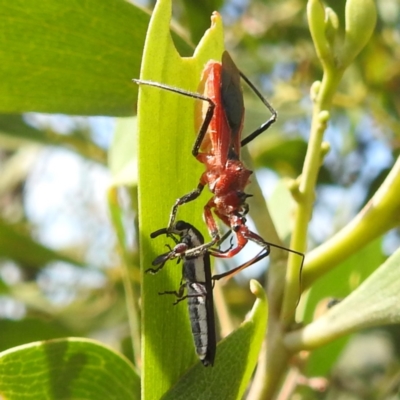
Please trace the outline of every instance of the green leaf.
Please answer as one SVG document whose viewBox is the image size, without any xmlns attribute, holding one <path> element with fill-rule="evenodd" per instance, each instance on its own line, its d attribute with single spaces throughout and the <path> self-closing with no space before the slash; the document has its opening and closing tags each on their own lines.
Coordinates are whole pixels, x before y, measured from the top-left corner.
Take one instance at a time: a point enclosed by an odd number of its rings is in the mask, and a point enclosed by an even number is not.
<svg viewBox="0 0 400 400">
<path fill-rule="evenodd" d="M 258 297 L 249 316 L 236 331 L 220 342 L 217 347 L 217 353 L 214 367 L 205 369 L 203 365 L 198 363 L 185 374 L 173 389 L 164 396 L 163 400 L 187 400 L 242 399 L 257 362 L 263 339 L 265 335 L 268 311 L 266 295 L 259 283 L 253 280 L 251 284 L 253 293 Z"/>
<path fill-rule="evenodd" d="M 98 399 L 108 399 L 129 400 L 140 399 L 140 382 L 129 361 L 109 348 L 95 341 L 84 339 L 68 338 L 70 339 L 53 340 L 33 343 L 8 350 L 0 354 L 0 397 L 8 400 L 49 399 L 87 400 Z"/>
<path fill-rule="evenodd" d="M 384 260 L 381 249 L 382 245 L 381 237 L 368 245 L 319 279 L 312 286 L 306 296 L 306 307 L 303 311 L 303 316 L 302 320 L 306 322 L 311 322 L 317 305 L 320 301 L 326 298 L 330 298 L 343 299 L 358 287 Z"/>
<path fill-rule="evenodd" d="M 400 248 L 361 285 L 344 300 L 336 306 L 326 315 L 328 320 L 332 320 L 331 328 L 341 329 L 339 331 L 352 330 L 381 325 L 400 323 Z"/>
<path fill-rule="evenodd" d="M 322 346 L 323 344 L 328 343 L 334 339 L 361 329 L 377 326 L 400 323 L 400 248 L 381 266 L 355 290 L 341 302 L 330 309 L 326 313 L 303 329 L 286 335 L 285 342 L 291 349 L 295 348 L 310 349 Z"/>
<path fill-rule="evenodd" d="M 25 268 L 36 269 L 43 267 L 47 263 L 53 261 L 63 261 L 81 267 L 85 267 L 85 264 L 80 261 L 67 256 L 46 247 L 33 240 L 29 235 L 21 231 L 16 227 L 0 220 L 0 256 L 12 259 L 13 260 L 24 265 Z"/>
<path fill-rule="evenodd" d="M 133 261 L 131 255 L 131 250 L 128 244 L 125 220 L 124 210 L 122 206 L 119 194 L 119 190 L 115 187 L 111 187 L 108 191 L 108 199 L 109 213 L 112 224 L 117 237 L 118 249 L 122 257 L 122 262 L 120 268 L 122 280 L 124 287 L 130 334 L 131 343 L 136 365 L 141 364 L 141 351 L 140 347 L 141 343 L 140 328 L 141 330 L 140 319 L 140 314 L 138 302 L 140 295 L 138 292 L 137 286 L 133 284 L 134 280 L 134 274 L 139 275 L 140 273 L 139 269 Z"/>
<path fill-rule="evenodd" d="M 143 271 L 150 267 L 153 259 L 165 251 L 166 238 L 162 237 L 150 242 L 150 233 L 167 225 L 171 208 L 177 198 L 187 193 L 197 186 L 203 167 L 192 155 L 191 148 L 195 139 L 194 107 L 195 101 L 189 98 L 152 87 L 142 86 L 139 94 L 138 117 L 139 140 L 138 145 L 139 166 L 138 185 L 139 190 L 140 240 L 140 256 Z M 143 382 L 144 397 L 158 399 L 169 389 L 196 359 L 186 306 L 183 302 L 172 307 L 174 300 L 159 296 L 158 292 L 178 289 L 181 276 L 181 266 L 176 266 L 171 261 L 156 277 L 144 273 L 142 283 Z M 141 79 L 152 80 L 188 90 L 196 91 L 200 81 L 201 72 L 209 59 L 220 60 L 223 50 L 222 22 L 216 15 L 212 28 L 206 33 L 193 58 L 182 59 L 176 51 L 169 33 L 171 5 L 169 0 L 158 1 L 150 24 L 144 52 Z M 204 224 L 201 220 L 203 207 L 210 195 L 206 193 L 199 199 L 179 209 L 178 218 L 188 221 L 204 232 Z"/>
<path fill-rule="evenodd" d="M 381 249 L 381 238 L 371 243 L 322 277 L 314 283 L 307 294 L 305 299 L 306 305 L 301 319 L 308 323 L 313 320 L 315 312 L 318 312 L 318 307 L 323 306 L 324 300 L 335 299 L 343 299 L 358 287 L 384 260 Z M 347 339 L 341 339 L 329 344 L 328 348 L 325 346 L 313 352 L 308 363 L 307 368 L 311 375 L 325 375 L 330 369 L 336 360 L 338 355 L 346 343 Z"/>
<path fill-rule="evenodd" d="M 105 115 L 124 116 L 133 114 L 138 90 L 130 81 L 139 75 L 141 57 L 149 16 L 143 9 L 123 0 L 109 0 L 105 1 L 87 0 L 82 1 L 68 0 L 61 2 L 54 0 L 44 0 L 39 3 L 28 3 L 22 0 L 10 1 L 0 0 L 0 6 L 2 13 L 2 34 L 0 38 L 0 112 L 11 113 L 30 111 L 86 115 Z M 190 47 L 175 35 L 177 45 L 188 53 Z"/>
</svg>

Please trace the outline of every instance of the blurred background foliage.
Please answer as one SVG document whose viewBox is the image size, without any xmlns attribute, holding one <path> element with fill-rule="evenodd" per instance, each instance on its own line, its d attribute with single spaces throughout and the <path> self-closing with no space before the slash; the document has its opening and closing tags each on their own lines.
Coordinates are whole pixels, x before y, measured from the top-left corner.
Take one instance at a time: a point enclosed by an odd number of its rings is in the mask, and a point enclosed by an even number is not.
<svg viewBox="0 0 400 400">
<path fill-rule="evenodd" d="M 131 277 L 136 293 L 139 287 L 136 223 L 136 189 L 133 176 L 135 168 L 128 169 L 129 179 L 124 176 L 120 154 L 107 153 L 119 137 L 115 132 L 125 123 L 115 117 L 135 115 L 137 87 L 128 83 L 129 79 L 139 76 L 140 59 L 148 15 L 139 8 L 141 25 L 123 27 L 135 38 L 125 46 L 132 52 L 132 62 L 123 74 L 126 95 L 120 109 L 102 104 L 101 99 L 108 96 L 107 87 L 118 86 L 118 71 L 104 79 L 94 64 L 89 72 L 106 88 L 99 88 L 99 109 L 79 109 L 79 91 L 76 109 L 73 102 L 62 108 L 63 91 L 54 81 L 48 82 L 44 73 L 43 92 L 22 82 L 22 92 L 16 86 L 14 99 L 24 96 L 24 105 L 13 104 L 13 92 L 9 90 L 0 105 L 0 310 L 0 350 L 37 340 L 69 336 L 86 336 L 104 341 L 132 358 L 121 270 L 122 259 L 108 214 L 107 189 L 114 182 L 131 184 L 118 192 L 124 209 Z M 175 0 L 174 7 L 177 46 L 184 55 L 190 54 L 190 43 L 196 43 L 209 26 L 211 12 L 217 10 L 222 14 L 225 26 L 226 47 L 239 67 L 270 100 L 279 113 L 277 125 L 249 146 L 257 176 L 267 196 L 272 196 L 277 185 L 284 177 L 294 178 L 300 174 L 307 143 L 312 105 L 309 96 L 310 85 L 321 77 L 321 67 L 314 50 L 307 25 L 305 0 L 209 0 L 205 1 Z M 339 93 L 335 96 L 331 122 L 325 138 L 332 146 L 319 175 L 315 208 L 309 234 L 310 249 L 323 242 L 343 226 L 357 213 L 383 181 L 399 153 L 400 133 L 400 4 L 395 0 L 377 0 L 378 22 L 372 39 L 344 76 Z M 332 377 L 332 389 L 327 398 L 379 398 L 385 390 L 399 384 L 398 338 L 400 330 L 395 326 L 390 329 L 364 333 L 348 353 L 361 344 L 371 349 L 371 339 L 376 352 L 355 365 L 351 356 L 344 354 L 328 374 Z M 5 67 L 0 67 L 1 82 L 24 79 L 32 74 L 32 70 L 14 46 L 16 39 L 4 34 L 0 44 L 2 58 L 22 65 L 16 77 Z M 226 289 L 227 299 L 240 320 L 253 300 L 247 288 L 241 289 L 244 278 L 231 283 Z M 265 108 L 246 91 L 246 132 L 265 120 Z M 394 230 L 383 237 L 380 246 L 375 246 L 379 256 L 391 254 L 400 244 L 399 230 Z M 332 0 L 324 2 L 336 11 L 343 27 L 344 0 Z M 116 25 L 108 25 L 108 15 L 104 13 L 103 25 L 119 40 L 118 16 L 110 14 Z M 63 13 L 64 4 L 47 1 L 41 7 L 53 6 L 55 12 Z M 65 43 L 64 38 L 57 41 L 57 33 L 44 30 L 62 50 Z M 11 14 L 22 16 L 22 10 L 1 1 Z M 337 359 L 337 353 L 331 352 L 321 362 L 330 365 Z M 67 86 L 75 84 L 64 77 L 62 67 L 56 76 Z M 77 85 L 86 90 L 85 76 L 77 74 Z M 32 29 L 38 29 L 46 19 L 32 22 Z M 143 2 L 138 6 L 152 8 L 155 2 Z M 47 46 L 39 42 L 39 50 L 46 54 Z M 48 99 L 40 106 L 40 100 L 47 92 Z M 138 5 L 133 2 L 123 6 L 132 9 Z M 285 217 L 274 209 L 276 219 Z M 51 90 L 54 90 L 54 108 L 51 103 Z M 36 16 L 43 12 L 33 5 Z M 118 104 L 119 94 L 116 88 L 114 95 Z M 40 59 L 39 52 L 28 56 Z M 319 396 L 304 389 L 308 396 Z M 125 157 L 132 162 L 132 152 Z M 26 41 L 35 39 L 19 37 Z"/>
</svg>

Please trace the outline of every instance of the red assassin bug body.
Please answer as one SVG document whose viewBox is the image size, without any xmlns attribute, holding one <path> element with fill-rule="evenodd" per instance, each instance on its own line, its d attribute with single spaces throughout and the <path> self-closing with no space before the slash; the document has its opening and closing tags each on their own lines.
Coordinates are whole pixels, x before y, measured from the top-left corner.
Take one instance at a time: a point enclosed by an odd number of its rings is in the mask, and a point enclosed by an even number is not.
<svg viewBox="0 0 400 400">
<path fill-rule="evenodd" d="M 250 81 L 238 70 L 228 53 L 224 51 L 221 62 L 210 60 L 206 65 L 201 76 L 200 93 L 190 92 L 185 90 L 150 81 L 134 80 L 137 84 L 143 84 L 167 90 L 208 103 L 200 129 L 191 152 L 206 168 L 196 189 L 180 198 L 175 203 L 171 212 L 167 231 L 173 232 L 178 207 L 197 198 L 207 184 L 213 196 L 204 207 L 204 216 L 212 241 L 196 248 L 188 250 L 186 254 L 199 254 L 206 249 L 212 255 L 223 258 L 230 258 L 237 254 L 250 240 L 263 247 L 263 258 L 269 254 L 271 246 L 282 248 L 267 242 L 247 227 L 245 215 L 248 211 L 248 205 L 245 200 L 251 196 L 244 192 L 252 172 L 246 168 L 240 159 L 240 148 L 248 143 L 264 131 L 276 121 L 277 113 Z M 241 77 L 271 112 L 271 117 L 257 129 L 241 141 L 241 135 L 243 126 L 244 112 L 243 94 L 240 82 Z M 211 247 L 219 241 L 220 235 L 212 211 L 228 226 L 236 233 L 237 245 L 225 252 Z M 249 262 L 244 265 L 248 266 L 261 258 L 259 254 Z M 289 249 L 285 249 L 300 255 L 304 258 L 303 254 Z"/>
<path fill-rule="evenodd" d="M 238 253 L 241 249 L 253 235 L 246 226 L 243 215 L 249 210 L 245 201 L 248 196 L 243 192 L 253 171 L 248 170 L 240 160 L 240 141 L 244 115 L 243 95 L 240 83 L 240 73 L 227 52 L 223 52 L 222 63 L 211 61 L 206 65 L 202 75 L 202 82 L 204 82 L 204 96 L 210 99 L 215 106 L 212 117 L 205 133 L 201 129 L 192 152 L 197 159 L 205 165 L 206 171 L 202 174 L 198 188 L 193 192 L 196 196 L 207 184 L 214 196 L 209 200 L 204 209 L 204 217 L 210 233 L 215 243 L 219 238 L 219 232 L 211 210 L 227 225 L 236 232 L 238 242 L 236 247 L 225 254 L 215 254 L 221 257 L 231 257 Z M 181 198 L 177 200 L 175 207 L 183 202 Z M 254 239 L 263 241 L 259 236 L 254 234 Z"/>
</svg>

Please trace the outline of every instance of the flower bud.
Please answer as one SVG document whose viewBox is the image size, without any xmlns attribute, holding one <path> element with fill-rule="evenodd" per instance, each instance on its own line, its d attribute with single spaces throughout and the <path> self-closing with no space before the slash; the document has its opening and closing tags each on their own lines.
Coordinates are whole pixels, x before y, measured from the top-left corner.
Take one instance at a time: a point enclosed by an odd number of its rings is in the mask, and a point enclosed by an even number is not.
<svg viewBox="0 0 400 400">
<path fill-rule="evenodd" d="M 326 36 L 325 9 L 323 5 L 320 0 L 309 0 L 307 5 L 307 9 L 308 21 L 311 34 L 317 54 L 321 61 L 325 65 L 332 65 L 333 61 L 333 57 L 331 51 L 329 43 Z"/>
<path fill-rule="evenodd" d="M 341 68 L 345 68 L 350 64 L 363 48 L 369 40 L 375 27 L 377 17 L 376 8 L 374 0 L 347 0 L 345 11 L 345 37 L 344 44 L 339 54 L 338 60 Z"/>
<path fill-rule="evenodd" d="M 335 47 L 338 36 L 339 24 L 339 20 L 336 13 L 330 8 L 328 6 L 325 11 L 326 19 L 325 25 L 326 25 L 325 29 L 325 33 L 326 37 L 331 49 L 332 53 L 334 54 Z"/>
</svg>

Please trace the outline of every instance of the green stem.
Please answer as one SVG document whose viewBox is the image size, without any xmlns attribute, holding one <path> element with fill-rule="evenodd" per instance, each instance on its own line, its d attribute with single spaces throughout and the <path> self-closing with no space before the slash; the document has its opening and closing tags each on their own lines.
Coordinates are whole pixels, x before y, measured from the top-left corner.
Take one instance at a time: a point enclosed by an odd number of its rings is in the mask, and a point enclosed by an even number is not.
<svg viewBox="0 0 400 400">
<path fill-rule="evenodd" d="M 118 192 L 117 188 L 113 187 L 108 190 L 108 201 L 111 218 L 118 242 L 118 246 L 122 261 L 121 270 L 122 279 L 124 287 L 128 318 L 135 361 L 136 373 L 141 374 L 138 367 L 141 363 L 141 342 L 139 316 L 139 311 L 135 299 L 140 297 L 134 293 L 129 271 L 130 259 L 126 245 L 126 238 L 122 220 L 122 214 L 120 205 L 118 199 Z"/>
<path fill-rule="evenodd" d="M 399 301 L 400 295 L 398 284 L 400 273 L 399 267 L 400 261 L 400 249 L 390 257 L 370 276 L 341 302 L 328 310 L 311 323 L 300 330 L 288 333 L 283 340 L 289 351 L 311 350 L 322 346 L 340 337 L 359 330 L 372 327 L 399 323 L 400 319 Z"/>
<path fill-rule="evenodd" d="M 323 137 L 329 117 L 328 111 L 331 107 L 332 99 L 342 76 L 343 72 L 326 68 L 323 78 L 315 98 L 309 144 L 299 185 L 295 197 L 297 201 L 295 212 L 295 220 L 291 243 L 291 248 L 298 251 L 305 252 L 307 245 L 307 237 L 308 225 L 311 218 L 313 205 L 315 198 L 315 187 L 320 166 L 323 158 L 322 143 Z M 299 257 L 291 253 L 289 256 L 288 267 L 286 275 L 286 283 L 281 316 L 284 326 L 289 326 L 293 320 L 294 312 L 301 292 L 299 276 L 300 274 L 300 268 Z"/>
<path fill-rule="evenodd" d="M 267 351 L 262 351 L 251 391 L 248 398 L 255 399 L 269 399 L 275 393 L 287 366 L 287 362 L 290 356 L 282 343 L 282 330 L 288 325 L 279 321 L 279 314 L 282 304 L 282 283 L 285 279 L 281 274 L 284 270 L 280 261 L 287 256 L 281 252 L 273 252 L 274 259 L 270 266 L 268 276 L 268 294 L 270 306 L 270 316 L 268 324 Z M 321 111 L 326 104 L 330 104 L 342 74 L 325 73 L 314 108 L 311 138 L 302 176 L 306 178 L 301 181 L 299 189 L 299 198 L 297 228 L 293 234 L 291 248 L 303 252 L 305 252 L 308 223 L 310 219 L 314 198 L 314 189 L 321 161 L 321 144 L 326 125 L 328 114 Z M 283 315 L 288 316 L 283 321 L 291 321 L 300 295 L 300 286 L 299 282 L 300 268 L 299 256 L 290 252 L 286 277 L 285 296 L 288 312 L 283 309 Z"/>
<path fill-rule="evenodd" d="M 372 198 L 353 220 L 327 242 L 310 252 L 302 274 L 303 289 L 308 287 L 317 279 L 322 275 L 330 270 L 347 258 L 358 251 L 367 244 L 400 223 L 400 156 L 396 162 L 391 171 L 384 182 Z"/>
<path fill-rule="evenodd" d="M 281 285 L 274 286 L 271 282 L 279 282 L 279 278 L 282 279 L 282 268 L 276 268 L 272 264 L 269 273 L 268 295 L 270 303 L 270 313 L 267 343 L 267 357 L 260 359 L 254 381 L 254 385 L 250 393 L 250 399 L 270 399 L 276 391 L 286 369 L 290 354 L 282 343 L 282 334 L 293 321 L 294 313 L 300 294 L 300 264 L 298 256 L 290 252 L 285 280 L 285 287 L 282 304 L 282 291 L 278 289 Z M 314 201 L 314 193 L 317 177 L 324 153 L 322 145 L 323 135 L 326 128 L 332 99 L 342 76 L 342 71 L 334 70 L 325 65 L 324 77 L 315 96 L 310 141 L 302 173 L 297 187 L 292 190 L 297 203 L 295 214 L 295 225 L 290 248 L 304 253 L 306 249 L 308 224 L 310 220 Z"/>
</svg>

